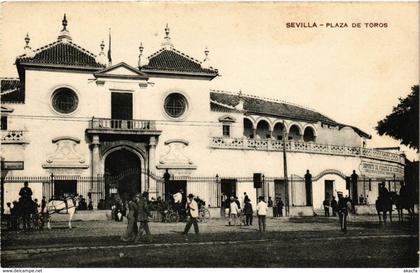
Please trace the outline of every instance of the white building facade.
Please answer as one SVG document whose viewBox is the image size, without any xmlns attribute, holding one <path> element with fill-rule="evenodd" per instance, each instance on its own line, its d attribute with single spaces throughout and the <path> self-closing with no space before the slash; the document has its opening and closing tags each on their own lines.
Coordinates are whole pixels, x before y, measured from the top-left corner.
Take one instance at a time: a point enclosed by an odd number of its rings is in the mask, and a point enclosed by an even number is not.
<svg viewBox="0 0 420 273">
<path fill-rule="evenodd" d="M 80 47 L 73 41 L 64 18 L 63 27 L 56 41 L 36 50 L 30 48 L 30 40 L 27 36 L 24 54 L 15 58 L 19 79 L 1 79 L 2 132 L 1 151 L 4 188 L 4 203 L 16 200 L 22 183 L 12 183 L 28 180 L 36 198 L 71 193 L 90 195 L 95 206 L 100 199 L 108 199 L 117 193 L 124 198 L 135 192 L 148 191 L 151 197 L 164 196 L 181 188 L 202 198 L 211 207 L 221 207 L 222 194 L 242 196 L 245 191 L 255 204 L 257 195 L 284 199 L 293 208 L 308 207 L 321 210 L 323 200 L 335 196 L 338 190 L 357 199 L 362 196 L 365 203 L 374 204 L 378 193 L 378 183 L 385 180 L 390 190 L 396 190 L 400 186 L 395 182 L 404 178 L 404 158 L 399 152 L 364 148 L 370 136 L 356 127 L 339 123 L 313 110 L 279 101 L 212 89 L 212 80 L 220 75 L 210 62 L 207 49 L 203 62 L 195 59 L 174 48 L 167 28 L 162 48 L 146 58 L 141 45 L 137 68 L 122 62 L 113 65 L 108 62 L 102 42 L 100 54 L 96 55 Z M 346 186 L 346 177 L 351 176 L 353 169 L 358 176 L 357 182 Z M 303 177 L 308 169 L 312 177 L 309 188 Z M 261 188 L 254 188 L 254 179 L 261 180 Z M 162 179 L 166 170 L 170 175 L 169 182 Z"/>
</svg>

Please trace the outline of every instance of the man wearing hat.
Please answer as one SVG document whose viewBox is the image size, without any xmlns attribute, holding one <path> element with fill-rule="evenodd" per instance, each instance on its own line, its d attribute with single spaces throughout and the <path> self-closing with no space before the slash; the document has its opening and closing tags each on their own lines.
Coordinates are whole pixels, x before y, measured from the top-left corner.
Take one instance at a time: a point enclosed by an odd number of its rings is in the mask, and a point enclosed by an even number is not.
<svg viewBox="0 0 420 273">
<path fill-rule="evenodd" d="M 188 196 L 188 200 L 186 205 L 186 209 L 189 217 L 183 233 L 185 235 L 187 234 L 192 224 L 193 226 L 194 224 L 194 230 L 195 234 L 198 234 L 199 233 L 198 222 L 197 224 L 198 210 L 198 205 L 196 201 L 194 200 L 194 196 L 193 194 L 189 194 Z"/>
<path fill-rule="evenodd" d="M 338 199 L 338 206 L 337 206 L 339 217 L 341 229 L 344 232 L 348 231 L 347 230 L 347 218 L 348 214 L 347 207 L 347 202 L 346 198 L 343 197 L 343 193 L 341 191 L 337 191 Z"/>
<path fill-rule="evenodd" d="M 148 237 L 151 235 L 150 230 L 148 224 L 148 217 L 152 217 L 148 207 L 147 200 L 148 194 L 147 192 L 143 192 L 139 197 L 137 200 L 137 213 L 138 211 L 137 219 L 140 223 L 138 234 L 136 241 L 138 241 L 142 235 L 142 231 L 143 229 Z"/>
</svg>

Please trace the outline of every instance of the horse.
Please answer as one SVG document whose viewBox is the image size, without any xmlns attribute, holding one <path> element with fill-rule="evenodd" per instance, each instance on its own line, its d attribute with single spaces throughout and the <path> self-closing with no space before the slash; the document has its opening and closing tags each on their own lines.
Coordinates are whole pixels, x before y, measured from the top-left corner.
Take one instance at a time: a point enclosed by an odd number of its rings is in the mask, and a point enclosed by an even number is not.
<svg viewBox="0 0 420 273">
<path fill-rule="evenodd" d="M 51 223 L 50 225 L 51 219 L 51 215 L 55 213 L 60 214 L 69 214 L 68 226 L 70 230 L 71 229 L 72 229 L 71 221 L 78 205 L 79 199 L 78 195 L 75 197 L 69 196 L 62 199 L 53 199 L 48 202 L 46 206 L 46 210 L 47 218 L 46 216 L 48 230 L 51 230 Z"/>
<path fill-rule="evenodd" d="M 410 219 L 411 222 L 414 218 L 414 203 L 410 197 L 410 196 L 404 194 L 400 195 L 396 194 L 393 197 L 393 202 L 396 206 L 396 210 L 397 208 L 399 222 L 403 222 L 404 217 L 403 212 L 404 209 L 408 211 Z"/>
<path fill-rule="evenodd" d="M 389 194 L 388 194 L 384 196 L 379 196 L 375 203 L 375 205 L 379 219 L 379 223 L 381 224 L 381 211 L 384 224 L 385 225 L 386 225 L 387 213 L 388 211 L 390 216 L 390 221 L 392 224 L 392 201 Z"/>
</svg>

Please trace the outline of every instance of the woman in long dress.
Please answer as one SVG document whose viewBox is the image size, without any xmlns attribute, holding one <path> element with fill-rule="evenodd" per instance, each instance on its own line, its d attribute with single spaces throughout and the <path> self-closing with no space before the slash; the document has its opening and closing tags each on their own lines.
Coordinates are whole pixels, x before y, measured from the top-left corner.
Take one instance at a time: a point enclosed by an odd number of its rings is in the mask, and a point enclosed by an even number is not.
<svg viewBox="0 0 420 273">
<path fill-rule="evenodd" d="M 138 232 L 137 219 L 137 213 L 138 215 L 137 208 L 137 196 L 133 196 L 129 202 L 128 204 L 128 208 L 127 221 L 128 219 L 127 229 L 121 239 L 125 242 L 130 241 L 134 241 L 136 238 Z"/>
</svg>

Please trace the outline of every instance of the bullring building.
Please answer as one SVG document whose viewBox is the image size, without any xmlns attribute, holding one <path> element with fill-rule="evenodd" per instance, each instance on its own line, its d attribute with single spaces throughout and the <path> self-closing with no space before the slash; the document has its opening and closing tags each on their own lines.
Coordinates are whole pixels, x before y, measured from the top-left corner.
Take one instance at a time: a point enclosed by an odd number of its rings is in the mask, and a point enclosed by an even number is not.
<svg viewBox="0 0 420 273">
<path fill-rule="evenodd" d="M 378 182 L 387 181 L 387 187 L 397 190 L 404 173 L 404 158 L 398 151 L 367 148 L 370 136 L 355 126 L 344 124 L 308 108 L 276 100 L 248 95 L 236 90 L 232 92 L 212 89 L 212 81 L 220 75 L 206 49 L 201 59 L 193 58 L 175 47 L 171 40 L 169 26 L 165 27 L 165 37 L 160 47 L 150 56 L 143 56 L 143 46 L 139 42 L 138 66 L 134 67 L 124 62 L 111 62 L 102 41 L 96 55 L 81 47 L 73 40 L 65 16 L 57 39 L 36 50 L 30 47 L 30 37 L 26 36 L 23 54 L 16 57 L 16 67 L 19 78 L 1 78 L 1 137 L 2 176 L 5 195 L 3 202 L 16 200 L 23 181 L 29 181 L 35 198 L 50 197 L 64 193 L 90 196 L 95 206 L 100 199 L 108 199 L 117 194 L 125 199 L 132 192 L 148 191 L 150 198 L 159 196 L 164 197 L 182 188 L 186 194 L 192 193 L 199 196 L 212 208 L 220 208 L 223 194 L 242 196 L 245 191 L 255 204 L 257 194 L 274 199 L 279 197 L 288 202 L 291 213 L 322 209 L 322 200 L 332 198 L 339 190 L 358 200 L 361 196 L 364 204 L 374 204 L 378 194 Z M 358 178 L 354 181 L 346 181 L 354 170 Z M 304 179 L 307 169 L 311 175 L 309 182 Z M 163 179 L 165 172 L 169 173 L 168 179 Z"/>
</svg>

